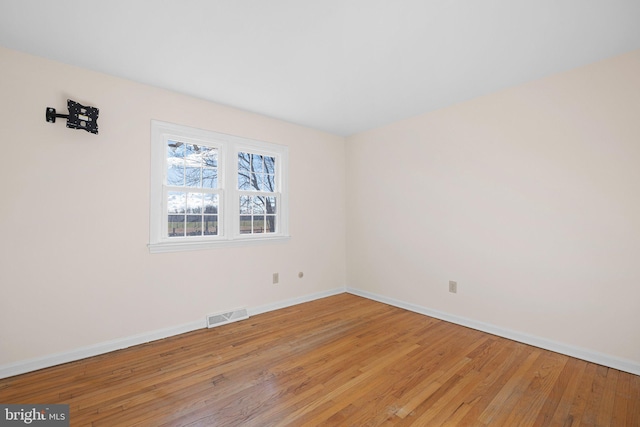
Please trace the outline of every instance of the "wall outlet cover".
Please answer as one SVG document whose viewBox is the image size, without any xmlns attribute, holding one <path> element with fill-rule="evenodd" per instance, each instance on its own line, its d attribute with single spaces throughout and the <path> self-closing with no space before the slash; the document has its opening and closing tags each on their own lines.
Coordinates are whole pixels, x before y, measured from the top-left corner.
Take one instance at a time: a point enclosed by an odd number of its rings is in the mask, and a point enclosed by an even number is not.
<svg viewBox="0 0 640 427">
<path fill-rule="evenodd" d="M 449 281 L 449 292 L 453 293 L 457 293 L 457 282 L 455 281 Z"/>
</svg>

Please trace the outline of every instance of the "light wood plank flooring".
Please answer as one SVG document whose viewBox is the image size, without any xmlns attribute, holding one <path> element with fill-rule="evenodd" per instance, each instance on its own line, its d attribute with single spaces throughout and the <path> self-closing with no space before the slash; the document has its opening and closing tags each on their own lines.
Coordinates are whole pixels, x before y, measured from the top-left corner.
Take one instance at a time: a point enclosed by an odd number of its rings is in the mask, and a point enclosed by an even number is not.
<svg viewBox="0 0 640 427">
<path fill-rule="evenodd" d="M 640 426 L 640 377 L 624 372 L 536 348 L 348 294 L 342 294 L 252 317 L 247 320 L 208 330 L 202 330 L 31 373 L 0 380 L 0 403 L 70 403 L 71 426 L 379 426 Z"/>
</svg>

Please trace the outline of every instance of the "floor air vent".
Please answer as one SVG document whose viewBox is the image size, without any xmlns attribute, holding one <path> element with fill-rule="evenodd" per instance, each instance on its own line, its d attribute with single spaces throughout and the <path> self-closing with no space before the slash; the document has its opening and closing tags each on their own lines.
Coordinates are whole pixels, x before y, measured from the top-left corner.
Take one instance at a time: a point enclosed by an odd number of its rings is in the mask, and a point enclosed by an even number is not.
<svg viewBox="0 0 640 427">
<path fill-rule="evenodd" d="M 216 314 L 207 316 L 207 327 L 210 328 L 241 320 L 247 319 L 249 317 L 246 309 L 239 309 L 233 311 Z"/>
</svg>

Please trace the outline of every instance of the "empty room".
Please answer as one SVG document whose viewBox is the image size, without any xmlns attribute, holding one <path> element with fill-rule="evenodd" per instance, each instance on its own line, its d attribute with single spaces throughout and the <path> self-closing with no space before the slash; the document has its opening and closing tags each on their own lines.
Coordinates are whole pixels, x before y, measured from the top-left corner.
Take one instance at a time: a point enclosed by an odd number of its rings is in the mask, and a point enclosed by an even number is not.
<svg viewBox="0 0 640 427">
<path fill-rule="evenodd" d="M 0 425 L 117 426 L 640 426 L 640 2 L 628 0 L 508 1 L 221 0 L 157 1 L 0 0 L 0 178 L 2 194 L 0 213 Z"/>
</svg>

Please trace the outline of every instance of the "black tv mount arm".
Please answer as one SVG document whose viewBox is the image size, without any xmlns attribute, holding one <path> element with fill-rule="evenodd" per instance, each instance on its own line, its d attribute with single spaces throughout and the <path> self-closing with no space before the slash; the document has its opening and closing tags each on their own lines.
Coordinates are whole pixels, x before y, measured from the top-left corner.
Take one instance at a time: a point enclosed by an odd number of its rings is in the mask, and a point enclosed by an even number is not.
<svg viewBox="0 0 640 427">
<path fill-rule="evenodd" d="M 57 118 L 66 118 L 67 122 L 66 126 L 69 128 L 78 129 L 83 129 L 94 134 L 98 134 L 98 126 L 97 121 L 99 112 L 98 108 L 82 105 L 69 99 L 67 103 L 69 114 L 60 114 L 56 113 L 56 109 L 49 107 L 46 110 L 46 122 L 55 123 Z"/>
</svg>

